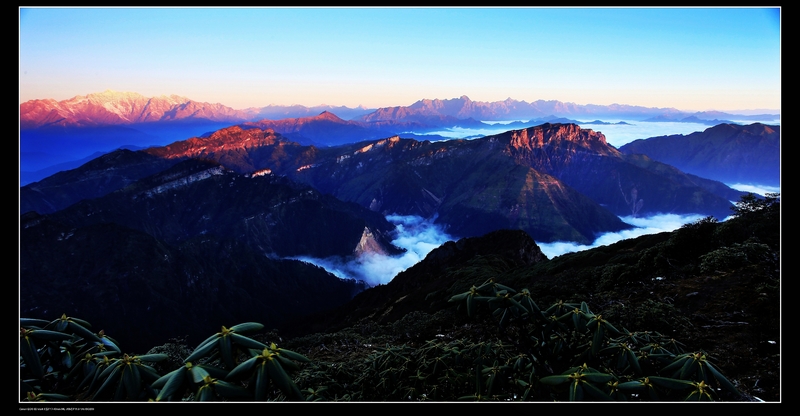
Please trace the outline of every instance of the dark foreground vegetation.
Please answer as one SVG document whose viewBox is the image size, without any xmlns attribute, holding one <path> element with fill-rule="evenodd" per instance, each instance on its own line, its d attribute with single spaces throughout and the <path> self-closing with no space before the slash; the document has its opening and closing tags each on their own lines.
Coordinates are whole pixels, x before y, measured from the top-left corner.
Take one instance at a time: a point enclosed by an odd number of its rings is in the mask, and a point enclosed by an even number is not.
<svg viewBox="0 0 800 416">
<path fill-rule="evenodd" d="M 126 354 L 110 333 L 94 333 L 89 322 L 65 315 L 52 321 L 21 318 L 20 345 L 20 401 L 175 401 L 184 400 L 275 401 L 609 401 L 780 401 L 780 198 L 772 194 L 763 199 L 748 195 L 735 205 L 734 218 L 721 223 L 709 217 L 670 233 L 651 235 L 547 260 L 525 233 L 505 231 L 446 244 L 386 285 L 367 290 L 342 307 L 270 330 L 253 321 L 223 328 L 192 349 L 180 338 L 141 354 Z"/>
</svg>

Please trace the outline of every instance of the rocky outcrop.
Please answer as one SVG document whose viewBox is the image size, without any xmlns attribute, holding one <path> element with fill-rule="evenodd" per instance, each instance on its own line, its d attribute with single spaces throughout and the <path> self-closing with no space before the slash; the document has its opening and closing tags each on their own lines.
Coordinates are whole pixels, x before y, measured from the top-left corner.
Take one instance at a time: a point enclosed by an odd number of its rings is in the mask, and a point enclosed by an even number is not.
<svg viewBox="0 0 800 416">
<path fill-rule="evenodd" d="M 386 239 L 384 238 L 382 243 L 376 234 L 371 231 L 368 226 L 364 228 L 361 238 L 353 252 L 356 257 L 359 257 L 366 254 L 378 254 L 387 256 L 393 254 L 393 253 L 386 249 L 385 243 Z"/>
<path fill-rule="evenodd" d="M 526 157 L 536 151 L 545 151 L 549 148 L 565 153 L 573 153 L 577 151 L 590 152 L 594 154 L 605 156 L 619 156 L 619 152 L 607 143 L 605 136 L 601 133 L 588 129 L 583 129 L 575 124 L 556 124 L 546 123 L 541 125 L 524 129 L 511 131 L 507 151 L 514 156 Z"/>
</svg>

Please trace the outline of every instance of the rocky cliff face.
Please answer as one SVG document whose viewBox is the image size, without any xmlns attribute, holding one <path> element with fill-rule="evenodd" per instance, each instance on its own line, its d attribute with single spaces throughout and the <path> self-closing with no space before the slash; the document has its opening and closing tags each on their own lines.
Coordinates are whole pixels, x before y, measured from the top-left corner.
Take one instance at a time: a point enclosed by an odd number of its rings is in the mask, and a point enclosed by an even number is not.
<svg viewBox="0 0 800 416">
<path fill-rule="evenodd" d="M 605 155 L 617 155 L 618 153 L 614 148 L 609 146 L 603 134 L 589 129 L 583 129 L 575 124 L 556 124 L 546 123 L 541 125 L 524 129 L 511 131 L 510 146 L 518 151 L 524 149 L 529 151 L 537 148 L 565 146 L 578 147 L 597 153 Z"/>
<path fill-rule="evenodd" d="M 505 133 L 487 138 L 505 144 L 505 151 L 516 163 L 553 176 L 618 215 L 630 215 L 635 216 L 659 213 L 699 213 L 724 218 L 730 213 L 730 200 L 738 200 L 739 193 L 730 189 L 719 183 L 681 172 L 673 167 L 653 160 L 628 156 L 608 144 L 602 134 L 570 124 L 545 124 L 534 127 Z"/>
</svg>

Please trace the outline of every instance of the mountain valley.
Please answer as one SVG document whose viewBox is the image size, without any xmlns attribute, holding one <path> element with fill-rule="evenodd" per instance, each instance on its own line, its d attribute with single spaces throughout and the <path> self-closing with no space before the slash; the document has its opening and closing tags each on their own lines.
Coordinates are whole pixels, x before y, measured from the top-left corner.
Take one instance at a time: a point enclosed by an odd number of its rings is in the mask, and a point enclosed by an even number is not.
<svg viewBox="0 0 800 416">
<path fill-rule="evenodd" d="M 532 355 L 550 341 L 535 346 L 517 336 L 537 326 L 530 311 L 501 317 L 492 303 L 476 307 L 490 314 L 474 321 L 450 300 L 473 289 L 500 282 L 515 291 L 527 287 L 538 303 L 586 304 L 627 331 L 655 331 L 713 355 L 744 397 L 720 394 L 725 400 L 779 399 L 779 358 L 774 342 L 780 342 L 780 196 L 761 199 L 727 187 L 726 166 L 772 179 L 780 149 L 780 126 L 721 124 L 688 136 L 656 137 L 616 149 L 603 134 L 571 122 L 513 125 L 506 132 L 470 139 L 451 139 L 402 132 L 472 124 L 489 118 L 552 114 L 587 115 L 600 108 L 549 102 L 479 103 L 467 99 L 423 100 L 411 106 L 376 110 L 345 120 L 326 110 L 317 115 L 274 120 L 249 118 L 259 110 L 238 111 L 174 96 L 142 101 L 142 96 L 128 95 L 127 101 L 92 112 L 93 99 L 72 100 L 87 111 L 66 115 L 67 104 L 45 101 L 26 106 L 24 126 L 30 131 L 96 129 L 98 139 L 113 130 L 172 125 L 176 135 L 189 125 L 210 127 L 206 133 L 136 150 L 119 149 L 20 187 L 20 313 L 23 318 L 50 319 L 62 313 L 91 320 L 94 330 L 106 330 L 128 349 L 143 352 L 156 345 L 196 344 L 221 327 L 254 320 L 266 325 L 265 343 L 280 341 L 325 366 L 338 359 L 355 369 L 379 342 L 390 348 L 436 342 L 499 343 L 510 352 Z M 373 255 L 398 256 L 405 251 L 393 242 L 399 234 L 389 215 L 413 216 L 428 221 L 454 237 L 387 283 L 369 287 L 365 282 L 339 278 L 322 268 L 293 258 L 338 259 L 352 263 Z M 600 234 L 632 229 L 620 217 L 643 217 L 666 213 L 706 217 L 675 231 L 645 236 L 586 251 L 547 259 L 537 244 L 567 241 L 590 245 Z M 387 399 L 397 392 L 348 391 L 320 367 L 316 377 L 297 381 L 327 388 L 353 400 Z M 555 355 L 546 364 L 530 362 L 530 378 L 560 373 L 572 357 Z M 361 368 L 361 374 L 339 375 L 353 387 L 371 372 Z M 603 108 L 644 117 L 643 107 Z M 536 400 L 565 399 L 557 390 Z M 762 157 L 744 157 L 749 147 Z M 48 119 L 49 128 L 31 120 Z M 458 388 L 451 394 L 474 394 Z"/>
</svg>

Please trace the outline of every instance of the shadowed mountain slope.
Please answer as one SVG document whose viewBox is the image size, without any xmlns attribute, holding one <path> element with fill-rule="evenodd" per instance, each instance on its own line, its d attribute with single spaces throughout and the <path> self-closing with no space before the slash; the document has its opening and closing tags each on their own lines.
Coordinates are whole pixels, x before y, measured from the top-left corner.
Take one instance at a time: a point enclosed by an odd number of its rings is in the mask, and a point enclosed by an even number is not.
<svg viewBox="0 0 800 416">
<path fill-rule="evenodd" d="M 246 129 L 237 126 L 221 130 L 204 139 L 196 138 L 159 148 L 147 149 L 148 153 L 167 158 L 210 158 L 240 172 L 250 172 L 263 169 L 303 182 L 343 200 L 355 202 L 377 212 L 430 217 L 437 215 L 441 223 L 447 224 L 449 232 L 458 235 L 479 235 L 496 229 L 509 228 L 525 229 L 539 239 L 547 241 L 558 239 L 587 242 L 592 241 L 597 232 L 622 230 L 627 227 L 615 216 L 549 174 L 518 163 L 504 151 L 505 147 L 496 140 L 485 139 L 469 141 L 423 142 L 398 137 L 329 148 L 304 147 L 284 140 L 270 130 Z"/>
<path fill-rule="evenodd" d="M 176 164 L 180 160 L 169 160 L 150 155 L 146 153 L 127 150 L 119 150 L 96 158 L 75 169 L 59 172 L 39 181 L 20 188 L 20 213 L 35 211 L 41 214 L 48 214 L 65 208 L 81 200 L 100 197 L 126 186 L 140 179 L 160 172 Z"/>
<path fill-rule="evenodd" d="M 563 240 L 590 243 L 599 233 L 629 228 L 616 216 L 666 213 L 714 215 L 719 218 L 727 216 L 731 203 L 739 194 L 720 183 L 685 174 L 669 166 L 637 155 L 626 156 L 608 144 L 602 134 L 570 124 L 545 124 L 473 140 L 421 141 L 396 137 L 326 148 L 296 144 L 270 129 L 242 126 L 221 129 L 204 138 L 194 138 L 141 152 L 168 160 L 204 159 L 213 160 L 240 174 L 270 173 L 308 184 L 320 191 L 384 214 L 418 215 L 428 218 L 436 217 L 453 236 L 475 236 L 505 228 L 525 230 L 540 242 Z M 43 206 L 43 202 L 27 202 L 31 206 Z"/>
<path fill-rule="evenodd" d="M 620 151 L 627 154 L 645 154 L 651 158 L 676 167 L 686 172 L 728 183 L 751 183 L 780 186 L 780 127 L 755 123 L 750 125 L 721 124 L 693 134 L 663 136 L 633 141 L 621 147 Z"/>
<path fill-rule="evenodd" d="M 156 175 L 148 177 L 103 197 L 85 200 L 50 215 L 56 221 L 75 226 L 108 223 L 113 223 L 148 233 L 156 238 L 175 243 L 203 235 L 212 235 L 224 239 L 234 239 L 265 255 L 291 256 L 306 255 L 320 257 L 353 255 L 364 238 L 374 239 L 384 251 L 396 253 L 397 249 L 392 248 L 389 235 L 395 228 L 384 217 L 355 204 L 343 202 L 303 185 L 293 184 L 290 180 L 269 175 L 250 177 L 235 173 L 214 162 L 198 160 L 186 160 Z"/>
<path fill-rule="evenodd" d="M 113 223 L 100 223 L 79 226 L 69 225 L 30 212 L 21 218 L 20 253 L 20 314 L 25 317 L 49 319 L 54 315 L 84 316 L 92 322 L 94 331 L 105 330 L 129 350 L 142 352 L 171 338 L 189 336 L 188 342 L 196 344 L 225 324 L 255 320 L 271 326 L 305 314 L 322 311 L 342 304 L 365 287 L 357 282 L 340 279 L 315 266 L 296 261 L 270 259 L 244 243 L 208 235 L 191 237 L 172 244 L 146 233 Z"/>
</svg>

